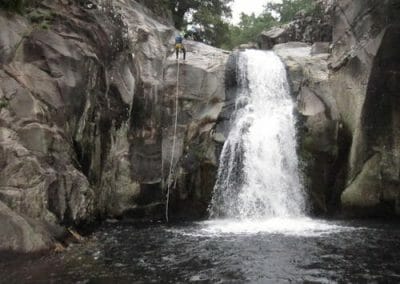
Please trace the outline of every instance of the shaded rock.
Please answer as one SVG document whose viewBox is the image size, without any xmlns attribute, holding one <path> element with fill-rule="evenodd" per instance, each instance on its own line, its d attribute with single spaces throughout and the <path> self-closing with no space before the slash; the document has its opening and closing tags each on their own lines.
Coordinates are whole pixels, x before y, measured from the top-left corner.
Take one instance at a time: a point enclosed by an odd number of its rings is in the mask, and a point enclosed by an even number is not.
<svg viewBox="0 0 400 284">
<path fill-rule="evenodd" d="M 49 249 L 52 244 L 52 238 L 50 234 L 43 224 L 33 220 L 29 220 L 25 219 L 20 215 L 13 211 L 0 201 L 0 225 L 1 229 L 0 240 L 0 251 L 9 250 L 20 252 L 29 252 Z"/>
<path fill-rule="evenodd" d="M 380 166 L 380 159 L 381 159 L 379 155 L 375 155 L 375 156 L 366 162 L 361 172 L 350 185 L 344 191 L 341 196 L 341 200 L 342 204 L 344 210 L 349 210 L 349 208 L 363 208 L 366 212 L 370 211 L 369 213 L 374 216 L 374 212 L 371 212 L 373 208 L 377 207 L 381 202 L 382 187 L 379 181 L 378 171 Z"/>
<path fill-rule="evenodd" d="M 14 16 L 6 15 L 6 11 L 0 11 L 0 27 L 8 27 L 0 29 L 0 64 L 4 64 L 11 60 L 15 53 L 18 49 L 21 42 L 23 38 L 24 34 L 28 33 L 29 31 L 28 21 L 20 15 L 12 15 Z M 9 17 L 13 17 L 10 21 Z"/>
<path fill-rule="evenodd" d="M 293 93 L 297 101 L 297 110 L 299 113 L 299 131 L 298 135 L 299 143 L 299 153 L 305 178 L 306 186 L 310 192 L 313 213 L 327 213 L 329 210 L 329 204 L 331 201 L 331 193 L 335 184 L 335 176 L 340 168 L 338 164 L 342 163 L 339 157 L 338 147 L 339 142 L 338 138 L 339 132 L 339 115 L 335 100 L 332 94 L 331 84 L 329 78 L 328 59 L 330 55 L 325 53 L 315 55 L 311 54 L 312 47 L 308 44 L 295 42 L 280 44 L 274 46 L 274 50 L 282 60 L 287 68 L 289 80 Z"/>
<path fill-rule="evenodd" d="M 297 106 L 298 110 L 302 115 L 307 116 L 314 116 L 322 112 L 325 112 L 325 107 L 322 101 L 307 87 L 303 87 L 297 99 Z"/>
<path fill-rule="evenodd" d="M 141 151 L 136 139 L 146 127 L 145 120 L 135 119 L 146 114 L 147 110 L 142 108 L 139 117 L 133 107 L 135 94 L 139 99 L 141 94 L 156 94 L 148 91 L 162 90 L 163 80 L 162 64 L 169 51 L 169 42 L 173 35 L 173 28 L 160 23 L 148 16 L 145 8 L 135 2 L 114 1 L 111 6 L 86 6 L 58 1 L 49 1 L 36 12 L 48 15 L 49 27 L 45 29 L 21 16 L 9 17 L 0 12 L 0 21 L 2 25 L 0 51 L 0 93 L 2 101 L 0 111 L 0 200 L 14 214 L 41 224 L 50 224 L 43 227 L 43 232 L 32 232 L 33 244 L 25 245 L 21 242 L 13 246 L 5 245 L 8 249 L 19 249 L 18 246 L 25 246 L 26 251 L 35 251 L 49 246 L 47 242 L 40 242 L 40 238 L 51 232 L 49 228 L 60 223 L 67 226 L 90 222 L 97 216 L 119 216 L 135 205 L 143 179 L 133 174 L 133 167 L 137 166 L 132 145 Z M 10 229 L 15 239 L 21 238 L 19 229 Z M 160 169 L 154 177 L 161 183 L 162 174 Z M 161 160 L 161 142 L 159 157 L 154 163 L 158 168 Z M 148 101 L 158 102 L 158 97 L 146 97 Z"/>
<path fill-rule="evenodd" d="M 397 214 L 398 203 L 399 181 L 398 171 L 399 165 L 398 159 L 394 158 L 398 155 L 398 133 L 397 129 L 398 105 L 396 93 L 400 90 L 398 83 L 393 83 L 399 81 L 399 56 L 397 50 L 400 45 L 399 38 L 400 25 L 398 15 L 400 7 L 397 1 L 369 1 L 366 5 L 365 1 L 344 1 L 339 1 L 335 7 L 334 20 L 333 43 L 332 56 L 330 66 L 333 71 L 331 76 L 333 93 L 343 121 L 344 127 L 351 136 L 351 146 L 346 169 L 347 181 L 352 183 L 344 192 L 341 199 L 347 214 L 357 214 L 368 215 L 380 214 L 375 208 L 386 208 L 385 211 Z M 380 163 L 375 159 L 370 158 L 380 156 Z"/>
<path fill-rule="evenodd" d="M 171 207 L 172 214 L 180 218 L 204 217 L 211 197 L 218 165 L 218 157 L 215 151 L 215 144 L 213 130 L 224 106 L 225 96 L 225 66 L 228 59 L 228 54 L 221 50 L 197 42 L 187 41 L 186 45 L 187 53 L 187 60 L 179 65 L 179 103 L 180 109 L 178 119 L 178 128 L 176 146 L 173 158 L 174 163 L 173 168 L 174 177 Z M 171 158 L 173 135 L 174 102 L 176 94 L 177 78 L 177 66 L 174 56 L 170 56 L 165 72 L 165 78 L 166 88 L 169 89 L 165 115 L 166 119 L 163 125 L 167 127 L 163 135 L 163 153 L 164 177 L 167 177 Z"/>
<path fill-rule="evenodd" d="M 330 43 L 328 42 L 316 42 L 312 45 L 311 50 L 311 55 L 323 54 L 330 53 Z"/>
<path fill-rule="evenodd" d="M 154 1 L 144 1 L 147 8 L 135 1 L 117 1 L 106 1 L 100 5 L 95 1 L 80 4 L 69 1 L 47 1 L 24 16 L 9 16 L 0 12 L 0 21 L 2 25 L 0 49 L 0 184 L 0 200 L 14 213 L 38 222 L 53 225 L 77 226 L 91 222 L 95 218 L 161 216 L 165 210 L 165 191 L 168 183 L 177 185 L 172 192 L 172 211 L 187 217 L 204 215 L 211 193 L 217 160 L 213 131 L 224 104 L 224 70 L 228 53 L 200 43 L 186 41 L 187 61 L 180 64 L 180 82 L 176 88 L 177 65 L 172 51 L 175 31 Z M 179 112 L 176 150 L 172 152 L 176 90 L 179 96 Z M 172 178 L 168 180 L 170 156 L 174 158 Z M 44 29 L 41 24 L 45 19 L 48 26 Z M 186 180 L 194 181 L 188 186 Z M 40 246 L 31 246 L 32 251 Z"/>
</svg>

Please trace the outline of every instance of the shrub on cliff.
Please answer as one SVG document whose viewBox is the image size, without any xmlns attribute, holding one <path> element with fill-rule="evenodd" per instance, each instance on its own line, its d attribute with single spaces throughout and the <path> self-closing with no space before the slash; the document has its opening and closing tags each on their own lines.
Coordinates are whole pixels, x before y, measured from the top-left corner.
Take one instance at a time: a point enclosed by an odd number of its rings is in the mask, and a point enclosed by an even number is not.
<svg viewBox="0 0 400 284">
<path fill-rule="evenodd" d="M 24 12 L 27 7 L 32 7 L 40 3 L 42 1 L 40 0 L 0 0 L 0 9 L 6 10 L 12 12 L 20 13 L 20 14 L 24 13 Z"/>
<path fill-rule="evenodd" d="M 22 13 L 25 5 L 25 1 L 23 0 L 1 0 L 0 3 L 0 8 L 3 9 L 10 11 L 21 13 Z"/>
</svg>

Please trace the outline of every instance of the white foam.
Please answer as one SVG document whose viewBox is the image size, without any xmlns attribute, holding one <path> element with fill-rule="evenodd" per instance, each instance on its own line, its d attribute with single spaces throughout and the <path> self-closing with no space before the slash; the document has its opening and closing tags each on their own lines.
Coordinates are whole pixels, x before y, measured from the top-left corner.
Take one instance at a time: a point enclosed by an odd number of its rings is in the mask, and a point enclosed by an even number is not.
<svg viewBox="0 0 400 284">
<path fill-rule="evenodd" d="M 216 219 L 197 223 L 201 227 L 194 232 L 189 234 L 214 237 L 230 235 L 240 235 L 263 234 L 279 234 L 291 236 L 312 237 L 352 230 L 356 228 L 342 226 L 325 221 L 304 217 L 299 218 L 271 218 L 262 220 L 246 219 L 242 220 L 232 219 Z"/>
</svg>

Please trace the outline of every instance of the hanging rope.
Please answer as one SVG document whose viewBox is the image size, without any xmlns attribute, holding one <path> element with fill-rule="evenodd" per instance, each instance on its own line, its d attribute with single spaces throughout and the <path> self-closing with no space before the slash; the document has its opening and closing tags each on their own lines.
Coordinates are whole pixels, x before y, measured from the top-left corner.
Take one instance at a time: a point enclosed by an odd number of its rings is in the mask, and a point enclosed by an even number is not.
<svg viewBox="0 0 400 284">
<path fill-rule="evenodd" d="M 174 130 L 173 141 L 171 153 L 170 165 L 168 177 L 167 182 L 167 187 L 165 213 L 166 222 L 168 223 L 169 221 L 169 206 L 170 192 L 170 188 L 172 184 L 171 179 L 172 178 L 173 164 L 175 150 L 176 144 L 177 126 L 178 120 L 178 112 L 179 100 L 178 102 L 179 94 L 179 83 L 180 65 L 179 60 L 178 58 L 177 65 L 177 75 L 176 86 L 175 107 L 175 113 Z"/>
</svg>

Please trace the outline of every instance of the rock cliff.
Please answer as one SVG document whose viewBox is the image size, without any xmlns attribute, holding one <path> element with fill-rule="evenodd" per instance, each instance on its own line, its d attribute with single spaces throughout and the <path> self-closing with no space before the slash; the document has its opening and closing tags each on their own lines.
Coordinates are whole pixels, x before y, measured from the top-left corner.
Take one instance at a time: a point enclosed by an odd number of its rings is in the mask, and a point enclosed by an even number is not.
<svg viewBox="0 0 400 284">
<path fill-rule="evenodd" d="M 48 249 L 67 235 L 65 228 L 90 223 L 106 217 L 164 218 L 166 189 L 170 188 L 169 214 L 171 218 L 200 218 L 205 216 L 215 181 L 219 152 L 226 136 L 235 93 L 235 55 L 200 43 L 187 41 L 187 61 L 175 60 L 173 41 L 176 32 L 161 7 L 151 11 L 154 1 L 97 0 L 91 1 L 43 0 L 39 6 L 20 15 L 0 11 L 0 176 L 0 249 L 27 252 Z M 394 0 L 377 1 L 324 0 L 320 2 L 325 12 L 309 17 L 299 17 L 294 23 L 263 33 L 261 47 L 274 49 L 286 64 L 299 118 L 299 150 L 314 212 L 321 213 L 342 212 L 352 216 L 400 215 L 400 142 L 398 100 L 400 89 L 400 59 L 397 50 L 400 45 L 399 2 Z M 175 147 L 173 152 L 176 102 L 178 106 Z"/>
<path fill-rule="evenodd" d="M 179 94 L 179 108 L 177 146 L 174 155 L 171 213 L 175 210 L 182 200 L 205 203 L 209 195 L 203 197 L 203 191 L 210 191 L 213 185 L 201 183 L 200 176 L 216 165 L 215 153 L 206 151 L 213 142 L 212 129 L 221 110 L 224 97 L 224 70 L 228 55 L 217 49 L 193 42 L 187 44 L 187 62 L 180 61 L 179 80 L 177 85 L 177 63 L 173 54 L 173 40 L 176 32 L 166 21 L 160 22 L 149 9 L 134 1 L 90 1 L 80 3 L 61 1 L 43 1 L 37 8 L 30 10 L 23 16 L 0 11 L 0 165 L 0 222 L 2 229 L 0 250 L 8 249 L 29 252 L 48 248 L 64 234 L 63 227 L 89 223 L 98 218 L 132 215 L 136 217 L 159 216 L 163 214 L 174 124 L 175 106 L 175 94 Z M 204 208 L 191 214 L 204 215 Z M 194 154 L 196 163 L 189 160 Z M 188 167 L 195 167 L 190 171 L 184 171 Z"/>
<path fill-rule="evenodd" d="M 332 87 L 344 128 L 351 141 L 347 164 L 345 189 L 341 196 L 341 202 L 345 211 L 350 214 L 373 215 L 400 214 L 399 208 L 400 194 L 399 126 L 398 95 L 400 91 L 400 57 L 398 51 L 400 44 L 400 5 L 399 1 L 342 1 L 336 3 L 334 18 L 333 41 L 333 51 L 330 65 L 332 69 Z"/>
<path fill-rule="evenodd" d="M 341 212 L 348 216 L 375 216 L 400 214 L 399 207 L 399 144 L 397 99 L 399 91 L 399 56 L 396 50 L 400 47 L 399 36 L 399 19 L 400 5 L 398 1 L 358 1 L 339 0 L 325 3 L 333 31 L 332 42 L 308 44 L 300 43 L 289 43 L 276 45 L 275 49 L 287 66 L 293 90 L 298 102 L 298 111 L 300 115 L 300 153 L 305 163 L 304 169 L 316 212 L 334 212 L 341 208 Z M 292 40 L 298 40 L 297 38 L 276 36 L 277 43 Z M 263 35 L 274 33 L 277 29 Z M 286 31 L 280 34 L 287 35 Z"/>
</svg>

